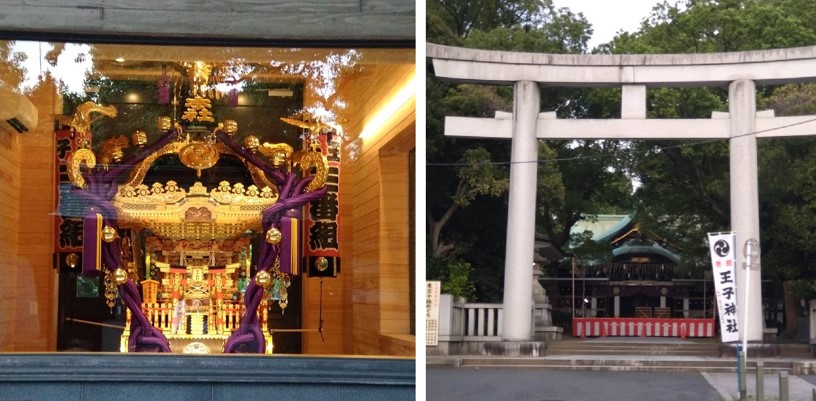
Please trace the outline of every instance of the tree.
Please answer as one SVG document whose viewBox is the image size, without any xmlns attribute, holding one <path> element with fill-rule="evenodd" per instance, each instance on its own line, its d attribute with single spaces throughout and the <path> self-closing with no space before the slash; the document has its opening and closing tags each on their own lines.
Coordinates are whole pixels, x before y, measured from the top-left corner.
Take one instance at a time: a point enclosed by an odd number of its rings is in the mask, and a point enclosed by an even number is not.
<svg viewBox="0 0 816 401">
<path fill-rule="evenodd" d="M 816 224 L 812 217 L 816 216 L 816 179 L 813 175 L 816 165 L 813 161 L 816 156 L 816 138 L 810 137 L 794 138 L 778 138 L 763 140 L 759 153 L 760 169 L 759 173 L 760 185 L 763 267 L 782 282 L 786 320 L 784 334 L 789 337 L 797 335 L 801 309 L 799 299 L 816 299 L 816 244 L 814 236 Z M 777 87 L 771 95 L 761 101 L 761 106 L 775 110 L 779 116 L 816 114 L 816 84 L 799 84 Z M 785 180 L 779 180 L 780 174 L 784 174 Z"/>
<path fill-rule="evenodd" d="M 646 230 L 653 230 L 684 251 L 684 257 L 706 261 L 705 232 L 725 230 L 730 224 L 728 171 L 729 167 L 727 141 L 703 143 L 653 141 L 635 143 L 636 156 L 632 168 L 642 185 L 638 190 L 639 219 Z M 665 2 L 655 8 L 649 18 L 644 21 L 639 32 L 622 34 L 596 51 L 615 53 L 685 53 L 738 51 L 811 45 L 816 44 L 816 11 L 803 0 L 758 1 L 754 0 L 691 0 L 682 5 L 672 6 Z M 795 335 L 799 309 L 798 297 L 813 296 L 813 276 L 810 270 L 816 249 L 810 245 L 812 227 L 809 219 L 813 189 L 809 172 L 813 171 L 814 140 L 808 138 L 759 140 L 761 230 L 764 275 L 782 279 L 786 310 L 786 334 Z M 726 110 L 727 97 L 724 89 L 651 89 L 648 99 L 649 116 L 655 118 L 708 118 L 713 110 Z M 758 88 L 758 99 L 761 106 L 775 108 L 778 115 L 816 113 L 812 95 L 816 94 L 808 85 Z"/>
<path fill-rule="evenodd" d="M 428 163 L 427 202 L 429 243 L 428 250 L 428 276 L 452 283 L 466 271 L 470 273 L 476 296 L 481 299 L 501 298 L 505 249 L 507 201 L 503 194 L 507 186 L 506 179 L 510 156 L 510 141 L 446 139 L 443 134 L 443 118 L 448 115 L 490 117 L 498 110 L 511 111 L 512 88 L 445 84 L 431 74 L 427 78 L 427 145 Z M 560 246 L 570 243 L 569 229 L 575 221 L 588 214 L 631 209 L 631 186 L 627 168 L 621 163 L 627 150 L 613 142 L 543 141 L 539 144 L 538 211 L 538 229 Z M 427 23 L 428 41 L 435 43 L 486 49 L 558 53 L 581 53 L 587 50 L 586 43 L 593 31 L 583 15 L 554 7 L 550 1 L 532 2 L 502 2 L 499 13 L 479 14 L 477 5 L 485 2 L 450 2 L 436 1 L 429 4 Z M 573 88 L 542 88 L 541 104 L 543 110 L 554 110 L 562 118 L 590 117 L 606 113 L 609 109 L 591 102 L 593 91 Z M 535 9 L 535 13 L 512 14 L 512 11 Z M 466 262 L 473 270 L 462 269 Z"/>
<path fill-rule="evenodd" d="M 14 51 L 14 41 L 0 41 L 0 88 L 16 92 L 21 90 L 22 83 L 25 77 L 26 69 L 21 65 L 27 58 L 25 54 L 21 52 Z"/>
</svg>

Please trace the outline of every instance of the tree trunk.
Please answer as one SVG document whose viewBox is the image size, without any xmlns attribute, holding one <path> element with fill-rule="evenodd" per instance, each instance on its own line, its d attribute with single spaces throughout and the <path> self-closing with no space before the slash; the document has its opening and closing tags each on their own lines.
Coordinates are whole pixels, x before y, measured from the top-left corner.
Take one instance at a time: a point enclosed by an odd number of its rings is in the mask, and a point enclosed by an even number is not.
<svg viewBox="0 0 816 401">
<path fill-rule="evenodd" d="M 783 283 L 784 304 L 785 318 L 785 325 L 783 335 L 787 338 L 795 338 L 798 334 L 798 329 L 801 312 L 801 306 L 799 300 L 792 293 L 792 288 L 795 281 L 793 280 L 784 280 Z"/>
</svg>

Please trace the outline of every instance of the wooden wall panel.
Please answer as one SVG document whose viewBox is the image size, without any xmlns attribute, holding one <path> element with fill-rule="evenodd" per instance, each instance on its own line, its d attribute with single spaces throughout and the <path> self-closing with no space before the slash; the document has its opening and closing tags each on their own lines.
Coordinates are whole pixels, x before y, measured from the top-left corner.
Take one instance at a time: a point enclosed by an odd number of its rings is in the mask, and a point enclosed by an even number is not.
<svg viewBox="0 0 816 401">
<path fill-rule="evenodd" d="M 0 133 L 0 273 L 3 277 L 0 281 L 0 352 L 14 351 L 15 326 L 17 306 L 18 288 L 16 277 L 18 273 L 17 265 L 19 217 L 20 166 L 20 136 Z"/>
<path fill-rule="evenodd" d="M 20 225 L 18 231 L 18 272 L 16 276 L 17 286 L 26 290 L 19 291 L 16 304 L 16 317 L 18 321 L 24 319 L 28 324 L 15 326 L 15 351 L 52 351 L 56 349 L 54 305 L 54 286 L 56 282 L 56 275 L 52 267 L 52 261 L 54 230 L 53 215 L 55 204 L 55 150 L 52 123 L 54 116 L 54 98 L 56 94 L 56 88 L 52 83 L 44 82 L 29 97 L 38 109 L 40 120 L 36 130 L 21 136 L 21 153 L 35 156 L 21 159 L 21 172 L 24 180 L 20 194 Z"/>
<path fill-rule="evenodd" d="M 415 144 L 415 133 L 412 124 L 415 119 L 415 105 L 411 101 L 377 133 L 363 142 L 363 151 L 350 167 L 353 190 L 352 234 L 354 245 L 352 256 L 351 286 L 353 350 L 356 354 L 415 355 L 413 337 L 409 336 L 408 346 L 397 346 L 387 338 L 390 333 L 407 334 L 409 329 L 407 259 L 408 246 L 407 207 L 407 153 L 413 146 L 407 147 L 398 152 L 381 152 L 393 141 Z M 392 97 L 414 73 L 414 66 L 384 65 L 368 72 L 367 78 L 383 84 L 352 88 L 353 92 L 348 94 L 349 104 L 360 104 L 362 107 L 350 107 L 356 114 L 345 116 L 348 121 L 347 132 L 353 137 L 359 134 L 384 102 Z M 399 274 L 392 265 L 401 265 L 404 274 L 398 278 Z M 404 257 L 393 260 L 393 253 L 405 253 Z M 404 158 L 404 165 L 394 164 Z M 395 189 L 404 183 L 405 189 Z M 412 137 L 407 142 L 405 136 Z"/>
<path fill-rule="evenodd" d="M 321 341 L 318 333 L 304 333 L 304 351 L 311 354 L 341 353 L 345 354 L 414 355 L 413 342 L 409 348 L 405 346 L 405 338 L 397 342 L 383 340 L 383 335 L 389 332 L 408 333 L 409 300 L 407 274 L 408 233 L 407 228 L 407 153 L 414 145 L 414 102 L 400 110 L 397 117 L 391 119 L 380 133 L 362 144 L 362 152 L 352 161 L 344 155 L 340 179 L 340 220 L 339 235 L 342 266 L 339 278 L 324 280 L 324 286 L 331 282 L 332 292 L 342 307 L 331 311 L 333 319 L 326 319 L 326 286 L 324 292 L 325 342 Z M 346 114 L 339 117 L 348 122 L 344 125 L 345 133 L 353 138 L 358 135 L 377 110 L 401 88 L 401 84 L 414 74 L 414 66 L 383 63 L 367 67 L 361 77 L 339 84 L 342 100 L 349 104 Z M 318 319 L 319 280 L 306 279 L 304 287 L 304 327 L 312 327 Z M 398 171 L 383 172 L 383 157 L 380 151 L 401 136 L 410 136 L 409 141 L 402 138 L 395 142 L 411 144 L 401 148 L 399 152 L 385 151 L 386 158 L 404 159 L 404 165 L 390 166 Z M 400 201 L 388 210 L 382 206 L 388 202 L 383 194 L 396 183 L 405 183 L 404 188 L 393 190 L 391 196 Z M 404 222 L 388 221 L 389 214 L 405 215 Z M 391 252 L 405 253 L 404 257 L 393 259 Z"/>
</svg>

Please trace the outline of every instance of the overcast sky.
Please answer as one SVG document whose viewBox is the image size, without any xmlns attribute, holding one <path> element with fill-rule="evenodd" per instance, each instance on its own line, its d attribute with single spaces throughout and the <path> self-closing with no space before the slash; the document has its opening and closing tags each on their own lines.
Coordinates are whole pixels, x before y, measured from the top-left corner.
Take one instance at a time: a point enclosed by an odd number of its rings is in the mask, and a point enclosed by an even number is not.
<svg viewBox="0 0 816 401">
<path fill-rule="evenodd" d="M 619 30 L 631 32 L 638 30 L 641 21 L 647 17 L 655 5 L 663 2 L 660 0 L 554 0 L 554 4 L 558 8 L 566 7 L 575 13 L 582 13 L 592 26 L 594 32 L 589 42 L 589 50 L 600 44 L 609 42 Z"/>
</svg>

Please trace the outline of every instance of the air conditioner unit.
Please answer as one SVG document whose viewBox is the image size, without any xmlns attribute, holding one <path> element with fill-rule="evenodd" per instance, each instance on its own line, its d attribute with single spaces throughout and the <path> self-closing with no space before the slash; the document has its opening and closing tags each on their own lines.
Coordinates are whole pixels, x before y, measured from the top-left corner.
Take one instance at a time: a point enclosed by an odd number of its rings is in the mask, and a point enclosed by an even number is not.
<svg viewBox="0 0 816 401">
<path fill-rule="evenodd" d="M 12 133 L 17 133 L 21 134 L 35 129 L 38 122 L 38 110 L 34 105 L 26 96 L 9 91 L 4 89 L 0 89 L 0 132 L 11 134 Z"/>
</svg>

